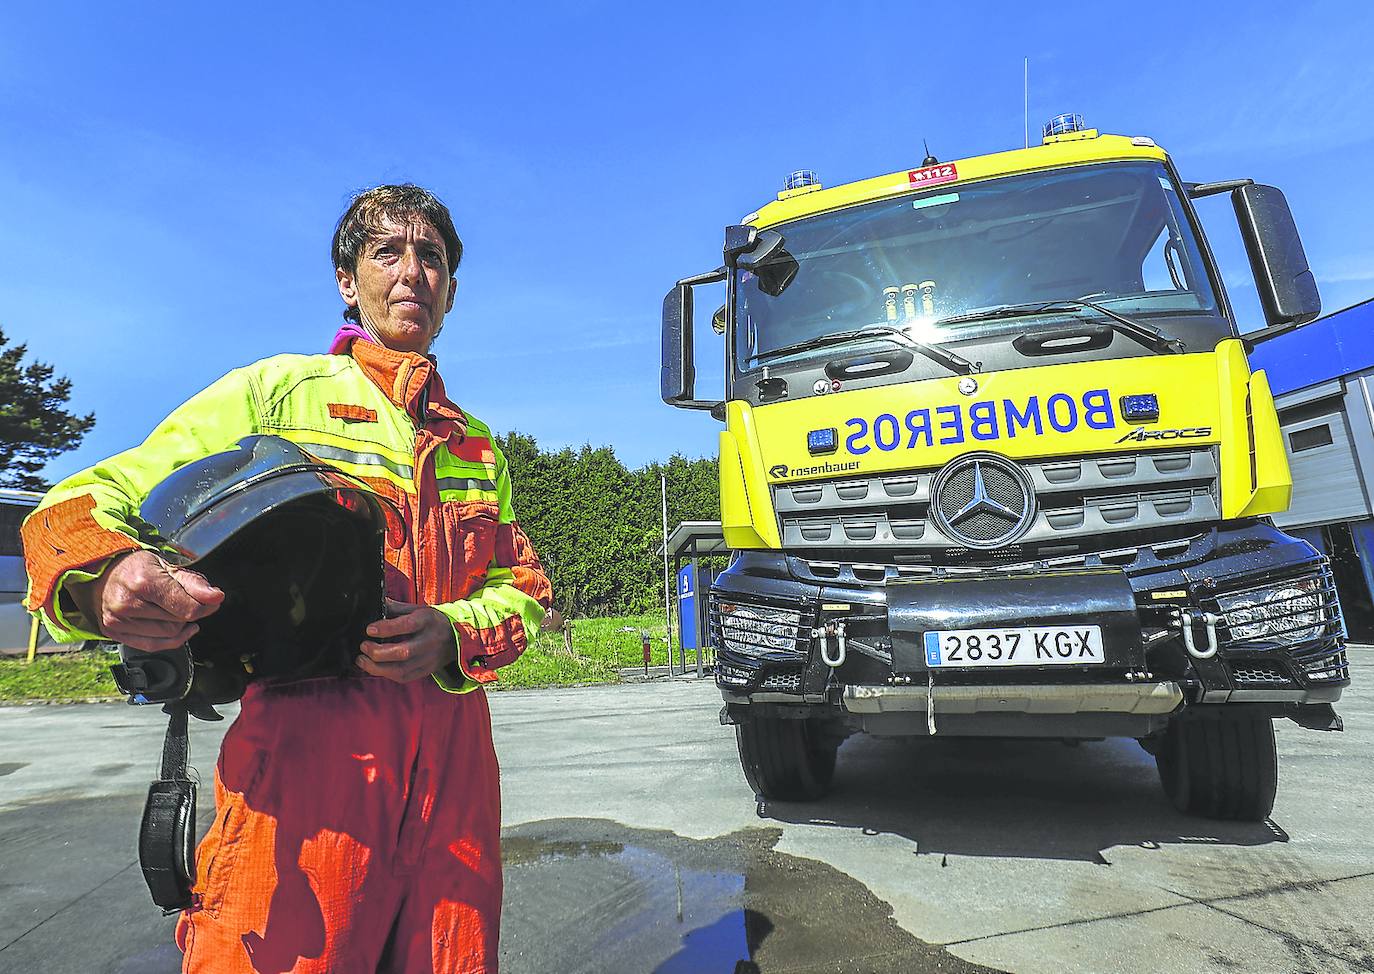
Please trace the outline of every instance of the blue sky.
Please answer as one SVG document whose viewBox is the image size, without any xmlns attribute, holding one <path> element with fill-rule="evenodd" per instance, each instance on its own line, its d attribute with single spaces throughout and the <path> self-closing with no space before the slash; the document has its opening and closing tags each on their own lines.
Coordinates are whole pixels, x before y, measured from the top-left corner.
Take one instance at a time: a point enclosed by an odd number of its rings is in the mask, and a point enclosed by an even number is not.
<svg viewBox="0 0 1374 974">
<path fill-rule="evenodd" d="M 327 242 L 350 193 L 377 182 L 413 180 L 448 201 L 467 248 L 455 308 L 436 347 L 453 398 L 500 430 L 521 429 L 549 446 L 611 443 L 628 463 L 714 452 L 717 425 L 704 414 L 673 411 L 657 400 L 660 299 L 674 280 L 718 262 L 721 228 L 771 198 L 790 169 L 816 168 L 828 185 L 917 165 L 924 137 L 942 159 L 1018 147 L 1022 139 L 1022 56 L 1030 56 L 1030 126 L 1070 109 L 1105 131 L 1152 136 L 1173 154 L 1186 180 L 1251 177 L 1285 189 L 1329 310 L 1374 296 L 1374 70 L 1368 61 L 1374 3 L 1209 3 L 923 4 L 897 3 L 664 5 L 601 3 L 403 5 L 240 3 L 230 6 L 32 3 L 7 12 L 0 59 L 0 328 L 74 381 L 74 407 L 98 414 L 86 443 L 49 466 L 57 477 L 134 443 L 171 408 L 228 369 L 280 351 L 321 351 L 340 319 Z M 1238 311 L 1249 325 L 1260 322 L 1249 273 L 1224 197 L 1202 212 Z"/>
</svg>

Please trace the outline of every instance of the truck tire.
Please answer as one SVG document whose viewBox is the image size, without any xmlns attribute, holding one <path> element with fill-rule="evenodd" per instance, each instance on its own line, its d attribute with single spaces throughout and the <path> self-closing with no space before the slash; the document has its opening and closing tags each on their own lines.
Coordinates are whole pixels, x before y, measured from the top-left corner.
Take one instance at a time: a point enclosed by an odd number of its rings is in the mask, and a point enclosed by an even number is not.
<svg viewBox="0 0 1374 974">
<path fill-rule="evenodd" d="M 765 799 L 785 801 L 812 801 L 827 793 L 833 776 L 839 740 L 823 733 L 813 720 L 770 718 L 747 719 L 736 726 L 738 753 L 746 779 L 757 794 Z"/>
<path fill-rule="evenodd" d="M 1277 785 L 1277 751 L 1271 718 L 1246 714 L 1222 714 L 1200 718 L 1175 718 L 1170 724 L 1154 754 L 1164 791 L 1179 811 L 1211 818 L 1258 822 L 1266 820 L 1273 808 Z"/>
</svg>

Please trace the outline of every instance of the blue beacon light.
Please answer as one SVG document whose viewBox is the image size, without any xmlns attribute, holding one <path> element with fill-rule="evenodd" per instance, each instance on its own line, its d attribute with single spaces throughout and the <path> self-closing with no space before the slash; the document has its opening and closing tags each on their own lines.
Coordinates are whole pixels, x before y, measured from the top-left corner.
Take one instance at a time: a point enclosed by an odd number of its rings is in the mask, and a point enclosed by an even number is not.
<svg viewBox="0 0 1374 974">
<path fill-rule="evenodd" d="M 1159 417 L 1159 406 L 1157 394 L 1146 394 L 1124 395 L 1120 398 L 1120 404 L 1122 416 L 1125 421 L 1136 423 L 1157 421 Z"/>
<path fill-rule="evenodd" d="M 819 429 L 810 431 L 807 436 L 808 451 L 813 455 L 826 454 L 836 452 L 838 445 L 838 437 L 836 427 L 826 429 Z"/>
<path fill-rule="evenodd" d="M 1065 113 L 1055 116 L 1045 123 L 1042 130 L 1043 137 L 1047 138 L 1085 130 L 1087 127 L 1081 114 L 1075 113 Z"/>
</svg>

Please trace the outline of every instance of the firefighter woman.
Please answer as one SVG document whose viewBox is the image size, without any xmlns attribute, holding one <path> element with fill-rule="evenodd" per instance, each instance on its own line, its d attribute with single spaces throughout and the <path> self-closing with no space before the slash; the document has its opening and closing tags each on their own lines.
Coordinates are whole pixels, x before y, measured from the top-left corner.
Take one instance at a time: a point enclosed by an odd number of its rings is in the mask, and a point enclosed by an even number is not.
<svg viewBox="0 0 1374 974">
<path fill-rule="evenodd" d="M 369 625 L 353 674 L 249 685 L 223 743 L 215 773 L 216 817 L 198 850 L 192 902 L 175 929 L 186 972 L 359 972 L 496 972 L 501 889 L 499 779 L 483 685 L 524 650 L 548 608 L 551 588 L 535 553 L 513 516 L 508 468 L 487 427 L 451 402 L 428 350 L 453 302 L 462 247 L 446 206 L 421 187 L 380 186 L 356 196 L 336 227 L 331 253 L 347 320 L 326 355 L 279 355 L 229 373 L 173 412 L 142 444 L 67 479 L 52 490 L 22 528 L 30 579 L 28 604 L 63 641 L 101 637 L 151 652 L 180 649 L 226 596 L 201 576 L 162 561 L 135 516 L 148 492 L 181 464 L 230 448 L 247 434 L 276 434 L 364 482 L 396 504 L 407 522 L 385 544 L 387 616 Z"/>
</svg>

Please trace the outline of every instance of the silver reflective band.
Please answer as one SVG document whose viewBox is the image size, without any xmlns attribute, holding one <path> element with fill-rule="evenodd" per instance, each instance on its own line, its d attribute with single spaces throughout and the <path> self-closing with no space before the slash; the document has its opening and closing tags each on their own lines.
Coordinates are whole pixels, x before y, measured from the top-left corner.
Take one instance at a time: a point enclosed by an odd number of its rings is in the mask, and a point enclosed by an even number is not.
<svg viewBox="0 0 1374 974">
<path fill-rule="evenodd" d="M 467 478 L 445 477 L 438 480 L 437 485 L 439 490 L 472 490 L 495 491 L 495 485 L 492 481 L 473 478 Z"/>
<path fill-rule="evenodd" d="M 305 442 L 298 442 L 299 447 L 320 459 L 341 461 L 359 464 L 380 466 L 407 479 L 413 479 L 413 466 L 399 463 L 377 453 L 353 451 L 329 445 Z"/>
</svg>

